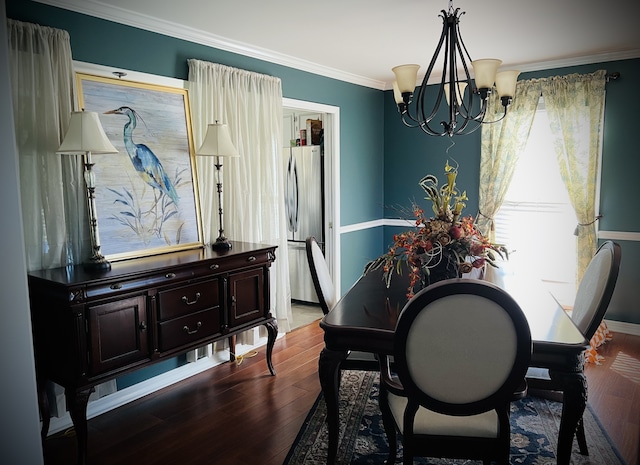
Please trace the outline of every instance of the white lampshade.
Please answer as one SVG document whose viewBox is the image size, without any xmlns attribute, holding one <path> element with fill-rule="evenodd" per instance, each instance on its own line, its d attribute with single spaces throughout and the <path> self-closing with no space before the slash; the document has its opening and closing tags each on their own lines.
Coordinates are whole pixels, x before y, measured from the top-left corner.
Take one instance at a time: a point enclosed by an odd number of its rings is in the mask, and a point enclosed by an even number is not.
<svg viewBox="0 0 640 465">
<path fill-rule="evenodd" d="M 416 86 L 417 77 L 417 73 L 420 66 L 416 64 L 408 64 L 406 65 L 397 66 L 392 69 L 396 77 L 396 80 L 400 93 L 409 92 L 413 93 Z"/>
<path fill-rule="evenodd" d="M 217 122 L 216 123 L 208 125 L 206 134 L 203 142 L 196 154 L 203 156 L 238 157 L 240 156 L 231 140 L 228 125 Z"/>
<path fill-rule="evenodd" d="M 82 154 L 89 152 L 98 154 L 103 153 L 118 153 L 118 151 L 111 143 L 105 133 L 100 122 L 98 113 L 89 111 L 79 111 L 77 112 L 72 112 L 69 127 L 62 143 L 56 153 L 73 154 Z"/>
<path fill-rule="evenodd" d="M 515 95 L 515 93 L 517 78 L 521 71 L 513 70 L 509 70 L 507 71 L 502 71 L 496 74 L 495 82 L 497 90 L 499 97 L 509 97 L 513 98 Z"/>
<path fill-rule="evenodd" d="M 398 104 L 403 103 L 404 100 L 403 99 L 398 87 L 397 81 L 393 81 L 393 89 L 394 99 L 397 105 Z"/>
<path fill-rule="evenodd" d="M 476 87 L 479 89 L 489 89 L 493 87 L 495 80 L 497 69 L 503 61 L 496 59 L 481 59 L 471 61 L 474 71 L 474 76 Z"/>
<path fill-rule="evenodd" d="M 458 82 L 457 87 L 456 100 L 459 105 L 462 103 L 463 98 L 465 89 L 466 89 L 468 83 L 466 82 Z M 449 99 L 449 83 L 445 83 L 444 85 L 444 89 L 445 97 L 447 101 L 448 104 L 450 104 Z"/>
</svg>

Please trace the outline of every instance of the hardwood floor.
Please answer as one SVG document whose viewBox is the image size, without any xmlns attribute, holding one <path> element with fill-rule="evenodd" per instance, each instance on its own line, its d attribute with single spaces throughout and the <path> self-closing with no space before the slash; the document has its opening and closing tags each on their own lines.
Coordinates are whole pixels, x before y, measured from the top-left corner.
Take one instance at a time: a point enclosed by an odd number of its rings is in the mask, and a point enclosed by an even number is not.
<svg viewBox="0 0 640 465">
<path fill-rule="evenodd" d="M 628 465 L 640 465 L 640 336 L 616 333 L 613 339 L 602 346 L 598 350 L 599 354 L 605 357 L 601 365 L 587 364 L 585 371 L 588 381 L 588 402 L 592 407 L 605 430 Z"/>
<path fill-rule="evenodd" d="M 89 421 L 89 464 L 184 465 L 281 465 L 302 424 L 320 391 L 317 370 L 318 355 L 323 346 L 323 333 L 316 322 L 296 330 L 276 342 L 273 358 L 277 373 L 275 377 L 269 375 L 262 349 L 257 357 L 247 359 L 239 366 L 232 363 L 224 364 L 95 418 Z M 586 372 L 589 384 L 589 402 L 628 465 L 638 465 L 638 446 L 640 434 L 640 337 L 616 334 L 613 340 L 600 349 L 606 358 L 602 366 L 588 366 Z M 60 434 L 45 440 L 45 464 L 73 464 L 75 460 L 75 437 Z"/>
</svg>

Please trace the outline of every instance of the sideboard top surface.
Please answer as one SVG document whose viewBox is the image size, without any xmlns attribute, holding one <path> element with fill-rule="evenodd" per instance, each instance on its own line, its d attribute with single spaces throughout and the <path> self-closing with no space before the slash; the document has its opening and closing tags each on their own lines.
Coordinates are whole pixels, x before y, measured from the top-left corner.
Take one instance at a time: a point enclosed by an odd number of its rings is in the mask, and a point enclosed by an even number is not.
<svg viewBox="0 0 640 465">
<path fill-rule="evenodd" d="M 264 253 L 275 250 L 278 246 L 232 241 L 233 247 L 229 250 L 217 251 L 208 246 L 193 249 L 113 262 L 111 270 L 102 270 L 98 271 L 85 269 L 82 265 L 78 265 L 31 271 L 28 274 L 30 278 L 40 279 L 66 286 L 71 285 L 80 285 L 90 282 L 95 283 L 99 281 L 116 279 L 154 271 L 160 271 L 166 268 L 172 268 L 210 261 L 231 260 L 237 256 L 249 253 Z"/>
</svg>

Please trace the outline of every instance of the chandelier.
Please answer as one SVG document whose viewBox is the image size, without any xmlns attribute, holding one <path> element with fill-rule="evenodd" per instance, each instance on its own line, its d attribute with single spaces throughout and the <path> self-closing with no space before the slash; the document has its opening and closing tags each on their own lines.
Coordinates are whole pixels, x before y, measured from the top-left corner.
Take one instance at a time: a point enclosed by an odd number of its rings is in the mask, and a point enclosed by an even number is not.
<svg viewBox="0 0 640 465">
<path fill-rule="evenodd" d="M 403 123 L 409 127 L 419 127 L 427 134 L 435 136 L 449 136 L 469 134 L 478 129 L 482 123 L 494 123 L 504 118 L 515 94 L 516 81 L 520 72 L 513 70 L 497 72 L 502 61 L 497 59 L 486 59 L 472 60 L 461 37 L 459 26 L 460 17 L 465 13 L 453 8 L 453 0 L 449 0 L 449 11 L 441 10 L 443 29 L 436 49 L 415 99 L 415 105 L 411 105 L 413 101 L 419 65 L 411 64 L 397 66 L 392 69 L 397 80 L 393 83 L 394 96 Z M 444 52 L 442 57 L 443 67 L 442 75 L 432 107 L 427 98 L 427 83 L 432 73 L 435 64 L 444 46 Z M 485 121 L 488 99 L 494 88 L 498 93 L 504 112 L 497 120 Z M 438 110 L 446 100 L 448 121 L 440 121 L 441 128 L 432 126 L 437 115 L 443 113 Z M 474 79 L 470 76 L 468 61 L 473 69 Z"/>
</svg>

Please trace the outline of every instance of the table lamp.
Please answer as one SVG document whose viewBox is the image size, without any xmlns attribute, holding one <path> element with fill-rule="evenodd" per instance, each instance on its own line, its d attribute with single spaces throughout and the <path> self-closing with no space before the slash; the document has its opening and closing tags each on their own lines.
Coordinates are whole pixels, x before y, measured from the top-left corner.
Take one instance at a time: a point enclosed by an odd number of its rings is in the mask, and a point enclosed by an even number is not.
<svg viewBox="0 0 640 465">
<path fill-rule="evenodd" d="M 196 155 L 205 156 L 217 156 L 215 165 L 217 172 L 217 187 L 219 210 L 219 236 L 211 247 L 216 250 L 228 250 L 232 248 L 231 242 L 224 236 L 223 217 L 222 190 L 222 180 L 221 173 L 223 157 L 239 157 L 240 155 L 237 151 L 231 140 L 229 130 L 227 125 L 217 121 L 213 124 L 208 124 L 207 131 L 204 140 Z"/>
<path fill-rule="evenodd" d="M 117 149 L 111 144 L 102 127 L 97 112 L 84 111 L 72 112 L 69 127 L 62 143 L 56 153 L 61 154 L 79 154 L 83 155 L 84 171 L 84 178 L 87 190 L 87 194 L 92 252 L 90 260 L 83 263 L 84 267 L 90 270 L 111 270 L 111 263 L 101 254 L 95 198 L 95 174 L 93 170 L 92 153 L 102 154 L 113 153 L 118 153 Z"/>
</svg>

